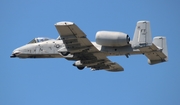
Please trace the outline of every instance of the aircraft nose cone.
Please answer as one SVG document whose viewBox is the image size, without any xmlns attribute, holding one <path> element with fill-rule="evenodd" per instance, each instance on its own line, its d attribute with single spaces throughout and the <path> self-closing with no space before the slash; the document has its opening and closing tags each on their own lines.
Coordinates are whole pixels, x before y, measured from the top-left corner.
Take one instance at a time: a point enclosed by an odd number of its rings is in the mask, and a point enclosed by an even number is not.
<svg viewBox="0 0 180 105">
<path fill-rule="evenodd" d="M 17 57 L 20 53 L 20 51 L 18 50 L 14 50 L 11 56 L 10 57 L 12 58 Z"/>
</svg>

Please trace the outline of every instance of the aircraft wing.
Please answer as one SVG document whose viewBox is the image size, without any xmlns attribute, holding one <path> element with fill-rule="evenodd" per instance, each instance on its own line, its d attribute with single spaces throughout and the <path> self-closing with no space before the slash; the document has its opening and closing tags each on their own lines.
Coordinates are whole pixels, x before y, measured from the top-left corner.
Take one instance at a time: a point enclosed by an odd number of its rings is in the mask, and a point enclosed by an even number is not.
<svg viewBox="0 0 180 105">
<path fill-rule="evenodd" d="M 80 29 L 79 29 L 77 25 L 71 22 L 59 22 L 55 24 L 56 28 L 62 39 L 68 52 L 69 52 L 74 55 L 73 56 L 72 58 L 67 58 L 65 59 L 72 60 L 80 60 L 84 67 L 85 66 L 90 68 L 93 70 L 99 70 L 104 69 L 110 71 L 121 71 L 125 70 L 118 64 L 109 60 L 104 53 L 100 52 L 86 37 L 85 33 Z"/>
</svg>

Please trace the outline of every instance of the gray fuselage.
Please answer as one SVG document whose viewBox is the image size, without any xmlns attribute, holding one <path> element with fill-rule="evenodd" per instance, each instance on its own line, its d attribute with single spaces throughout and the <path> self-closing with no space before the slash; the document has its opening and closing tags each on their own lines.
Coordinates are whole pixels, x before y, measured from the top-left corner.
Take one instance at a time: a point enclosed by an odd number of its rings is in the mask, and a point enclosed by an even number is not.
<svg viewBox="0 0 180 105">
<path fill-rule="evenodd" d="M 18 48 L 13 51 L 13 56 L 11 57 L 28 58 L 64 58 L 58 51 L 60 48 L 65 46 L 62 40 L 51 39 L 46 41 L 35 43 L 30 43 Z M 107 55 L 105 56 L 111 56 L 126 55 L 126 56 L 134 54 L 142 54 L 139 49 L 133 49 L 131 46 L 131 42 L 129 45 L 120 47 L 111 47 L 98 45 L 96 42 L 92 42 L 92 43 L 97 49 L 105 54 Z"/>
</svg>

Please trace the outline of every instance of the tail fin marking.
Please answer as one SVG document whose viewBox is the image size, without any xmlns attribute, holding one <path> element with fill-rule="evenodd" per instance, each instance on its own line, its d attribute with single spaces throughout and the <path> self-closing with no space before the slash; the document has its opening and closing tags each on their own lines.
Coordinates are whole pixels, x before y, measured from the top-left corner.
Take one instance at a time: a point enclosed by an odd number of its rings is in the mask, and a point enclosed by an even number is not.
<svg viewBox="0 0 180 105">
<path fill-rule="evenodd" d="M 152 39 L 150 26 L 150 22 L 148 21 L 138 21 L 136 26 L 134 35 L 132 43 L 132 47 L 134 48 L 138 48 L 147 47 L 152 45 Z"/>
</svg>

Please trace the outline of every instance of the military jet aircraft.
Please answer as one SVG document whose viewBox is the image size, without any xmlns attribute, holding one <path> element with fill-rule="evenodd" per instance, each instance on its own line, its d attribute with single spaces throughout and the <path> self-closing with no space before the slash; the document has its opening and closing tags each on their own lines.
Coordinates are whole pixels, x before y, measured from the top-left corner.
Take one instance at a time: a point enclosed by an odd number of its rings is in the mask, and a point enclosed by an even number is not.
<svg viewBox="0 0 180 105">
<path fill-rule="evenodd" d="M 52 39 L 43 37 L 39 37 L 34 39 L 27 44 L 14 50 L 11 56 L 12 58 L 16 57 L 23 58 L 64 58 L 68 60 L 72 60 L 76 62 L 72 65 L 77 67 L 80 71 L 86 67 L 92 70 L 101 70 L 114 71 L 112 72 L 119 71 L 124 71 L 123 67 L 117 63 L 113 62 L 106 57 L 109 56 L 120 56 L 125 55 L 128 59 L 129 55 L 141 54 L 145 55 L 148 59 L 148 63 L 152 65 L 153 64 L 157 64 L 168 60 L 168 54 L 166 41 L 166 37 L 160 36 L 154 37 L 152 41 L 150 25 L 150 21 L 138 21 L 135 28 L 134 36 L 132 41 L 130 41 L 130 37 L 125 33 L 121 32 L 109 31 L 98 31 L 96 34 L 96 42 L 91 42 L 87 39 L 86 35 L 75 23 L 66 21 L 62 21 L 55 24 L 55 26 L 60 36 L 56 39 Z"/>
</svg>

